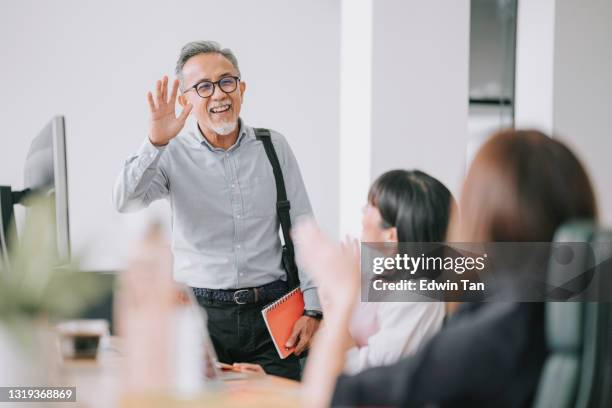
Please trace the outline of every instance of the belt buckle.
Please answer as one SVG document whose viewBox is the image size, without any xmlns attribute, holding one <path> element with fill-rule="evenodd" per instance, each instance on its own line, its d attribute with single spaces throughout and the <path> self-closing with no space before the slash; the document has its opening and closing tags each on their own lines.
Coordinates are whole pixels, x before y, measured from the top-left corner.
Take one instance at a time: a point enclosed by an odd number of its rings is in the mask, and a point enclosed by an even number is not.
<svg viewBox="0 0 612 408">
<path fill-rule="evenodd" d="M 239 301 L 237 297 L 240 292 L 249 292 L 249 289 L 242 289 L 235 291 L 233 294 L 233 299 L 236 304 L 241 304 L 239 305 L 246 304 L 248 303 L 245 301 Z"/>
</svg>

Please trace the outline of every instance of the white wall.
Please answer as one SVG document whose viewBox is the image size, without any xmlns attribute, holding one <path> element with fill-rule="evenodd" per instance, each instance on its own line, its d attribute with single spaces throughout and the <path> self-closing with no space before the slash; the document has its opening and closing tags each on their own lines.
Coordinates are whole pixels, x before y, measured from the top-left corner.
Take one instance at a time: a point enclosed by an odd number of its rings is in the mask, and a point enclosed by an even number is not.
<svg viewBox="0 0 612 408">
<path fill-rule="evenodd" d="M 554 135 L 568 144 L 577 154 L 589 172 L 596 191 L 601 219 L 604 224 L 612 225 L 612 186 L 609 179 L 612 174 L 612 98 L 612 2 L 605 0 L 586 0 L 578 2 L 571 0 L 534 0 L 519 2 L 517 55 L 516 102 L 516 123 L 518 127 L 537 127 Z"/>
<path fill-rule="evenodd" d="M 602 222 L 612 226 L 612 1 L 606 0 L 556 0 L 554 64 L 554 109 L 553 118 L 555 134 L 574 148 L 589 172 L 595 186 Z"/>
<path fill-rule="evenodd" d="M 387 0 L 374 3 L 373 54 L 372 171 L 372 179 L 384 172 L 395 168 L 420 169 L 439 179 L 456 194 L 464 174 L 468 116 L 468 103 L 470 4 L 468 0 L 447 1 L 443 0 L 424 1 L 416 0 Z"/>
<path fill-rule="evenodd" d="M 3 0 L 0 4 L 0 120 L 0 183 L 22 188 L 23 182 L 23 163 L 30 141 L 54 114 L 65 114 L 67 119 L 68 158 L 71 228 L 73 252 L 85 252 L 84 267 L 90 269 L 113 269 L 121 266 L 130 242 L 152 216 L 168 220 L 168 207 L 163 203 L 136 215 L 120 215 L 113 210 L 110 199 L 112 186 L 124 159 L 137 148 L 148 132 L 148 115 L 145 94 L 160 76 L 172 72 L 180 47 L 186 42 L 199 39 L 215 39 L 236 52 L 247 87 L 243 116 L 251 125 L 271 127 L 285 134 L 296 153 L 318 219 L 329 232 L 336 233 L 338 228 L 339 28 L 340 1 L 331 0 L 285 1 L 281 0 L 223 1 L 184 0 L 171 3 L 158 1 Z"/>
<path fill-rule="evenodd" d="M 398 168 L 422 170 L 438 178 L 457 194 L 464 175 L 467 140 L 468 116 L 469 39 L 470 5 L 469 0 L 446 1 L 392 0 L 347 0 L 342 3 L 342 15 L 352 24 L 360 23 L 362 27 L 358 34 L 363 52 L 346 55 L 345 47 L 355 48 L 354 38 L 342 37 L 343 56 L 341 73 L 350 72 L 351 77 L 362 75 L 362 79 L 356 78 L 343 91 L 341 147 L 345 156 L 341 164 L 341 235 L 349 234 L 357 237 L 360 232 L 361 209 L 366 202 L 368 189 L 371 182 L 385 171 Z M 368 9 L 372 10 L 370 22 L 361 14 Z M 371 61 L 366 57 L 371 54 Z"/>
</svg>

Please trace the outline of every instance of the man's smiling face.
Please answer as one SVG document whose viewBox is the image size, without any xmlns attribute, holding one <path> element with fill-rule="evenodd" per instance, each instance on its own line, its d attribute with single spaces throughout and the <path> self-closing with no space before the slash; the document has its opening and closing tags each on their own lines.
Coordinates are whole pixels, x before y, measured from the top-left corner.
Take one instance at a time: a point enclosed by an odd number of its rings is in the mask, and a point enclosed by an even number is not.
<svg viewBox="0 0 612 408">
<path fill-rule="evenodd" d="M 241 107 L 245 86 L 245 82 L 240 82 L 235 90 L 227 93 L 222 90 L 218 83 L 214 85 L 214 93 L 206 98 L 201 98 L 194 89 L 185 93 L 181 98 L 185 98 L 194 106 L 193 111 L 203 132 L 213 132 L 218 135 L 228 135 L 236 129 Z M 238 77 L 239 73 L 230 61 L 221 54 L 217 53 L 205 53 L 191 57 L 185 64 L 182 70 L 182 89 L 187 89 L 203 81 L 215 82 L 227 77 Z M 185 100 L 181 100 L 182 105 Z"/>
</svg>

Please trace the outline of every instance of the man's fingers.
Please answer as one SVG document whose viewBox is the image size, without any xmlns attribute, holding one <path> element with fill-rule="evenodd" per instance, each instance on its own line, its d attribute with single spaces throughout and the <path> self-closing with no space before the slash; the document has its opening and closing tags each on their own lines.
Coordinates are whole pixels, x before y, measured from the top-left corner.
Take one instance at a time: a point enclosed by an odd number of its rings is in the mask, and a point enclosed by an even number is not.
<svg viewBox="0 0 612 408">
<path fill-rule="evenodd" d="M 285 344 L 285 347 L 289 348 L 294 347 L 298 339 L 298 337 L 300 333 L 300 329 L 298 325 L 294 325 L 293 330 L 291 335 Z"/>
<path fill-rule="evenodd" d="M 309 341 L 309 337 L 305 333 L 301 333 L 299 341 L 295 348 L 294 354 L 298 355 L 298 356 L 307 348 Z"/>
<path fill-rule="evenodd" d="M 184 122 L 190 113 L 193 107 L 194 106 L 189 103 L 187 103 L 179 116 L 179 121 Z"/>
<path fill-rule="evenodd" d="M 168 103 L 175 104 L 177 94 L 179 83 L 179 82 L 176 78 L 173 83 L 173 85 L 171 95 L 169 101 L 168 99 Z"/>
<path fill-rule="evenodd" d="M 149 91 L 147 94 L 147 99 L 151 112 L 153 112 L 157 109 L 156 108 L 153 98 L 152 93 Z"/>
<path fill-rule="evenodd" d="M 162 79 L 162 84 L 161 93 L 162 91 L 161 97 L 164 103 L 168 102 L 167 101 L 168 91 L 168 77 L 166 76 L 165 75 Z"/>
<path fill-rule="evenodd" d="M 156 90 L 155 99 L 156 105 L 159 109 L 160 105 L 161 107 L 163 102 L 162 95 L 162 81 L 158 80 L 157 82 L 156 80 Z"/>
</svg>

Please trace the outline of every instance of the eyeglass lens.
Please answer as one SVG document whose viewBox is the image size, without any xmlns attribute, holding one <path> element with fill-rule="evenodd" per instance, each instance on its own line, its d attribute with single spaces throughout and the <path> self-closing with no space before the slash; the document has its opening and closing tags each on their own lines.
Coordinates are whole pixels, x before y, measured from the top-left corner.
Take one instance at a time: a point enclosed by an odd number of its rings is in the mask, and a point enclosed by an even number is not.
<svg viewBox="0 0 612 408">
<path fill-rule="evenodd" d="M 223 92 L 229 93 L 233 92 L 237 87 L 238 79 L 233 77 L 225 77 L 216 82 Z M 215 83 L 208 81 L 204 81 L 197 85 L 196 91 L 202 98 L 210 97 L 214 92 Z"/>
</svg>

